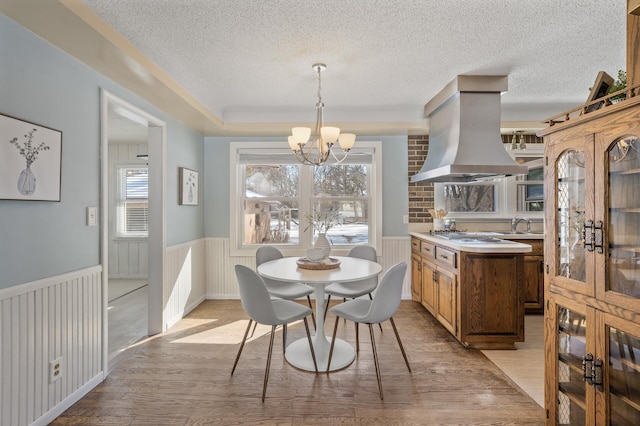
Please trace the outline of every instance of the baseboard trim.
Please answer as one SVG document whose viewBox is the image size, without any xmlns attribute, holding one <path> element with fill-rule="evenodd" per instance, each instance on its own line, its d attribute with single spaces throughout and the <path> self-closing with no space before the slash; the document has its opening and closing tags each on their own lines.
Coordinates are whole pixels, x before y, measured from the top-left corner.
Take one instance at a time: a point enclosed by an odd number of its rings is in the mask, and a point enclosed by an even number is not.
<svg viewBox="0 0 640 426">
<path fill-rule="evenodd" d="M 104 372 L 101 372 L 86 383 L 54 407 L 39 418 L 34 421 L 31 425 L 36 426 L 46 426 L 86 395 L 103 381 L 105 377 Z"/>
</svg>

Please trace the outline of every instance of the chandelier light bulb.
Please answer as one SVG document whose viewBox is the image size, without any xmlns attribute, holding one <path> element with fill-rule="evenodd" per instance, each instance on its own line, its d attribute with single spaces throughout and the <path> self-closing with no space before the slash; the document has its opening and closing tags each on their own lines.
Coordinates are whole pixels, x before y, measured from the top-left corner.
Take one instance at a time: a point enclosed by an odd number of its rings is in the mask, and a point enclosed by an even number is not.
<svg viewBox="0 0 640 426">
<path fill-rule="evenodd" d="M 297 145 L 306 145 L 309 140 L 311 133 L 311 129 L 307 127 L 292 127 L 292 133 L 293 139 Z"/>
<path fill-rule="evenodd" d="M 339 136 L 338 141 L 341 148 L 345 151 L 350 151 L 352 147 L 353 147 L 355 143 L 356 135 L 352 133 L 341 133 Z"/>
<path fill-rule="evenodd" d="M 322 127 L 321 130 L 321 135 L 322 141 L 326 144 L 332 145 L 333 144 L 337 141 L 340 133 L 340 129 L 336 127 Z"/>
<path fill-rule="evenodd" d="M 294 137 L 291 135 L 292 136 L 288 136 L 288 140 L 289 146 L 293 151 L 298 151 L 300 148 L 295 141 Z"/>
</svg>

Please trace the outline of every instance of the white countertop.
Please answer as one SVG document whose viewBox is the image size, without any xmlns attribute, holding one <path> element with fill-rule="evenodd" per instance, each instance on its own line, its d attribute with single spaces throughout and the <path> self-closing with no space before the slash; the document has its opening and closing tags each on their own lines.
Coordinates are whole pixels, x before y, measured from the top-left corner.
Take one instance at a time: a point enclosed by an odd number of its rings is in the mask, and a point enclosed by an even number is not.
<svg viewBox="0 0 640 426">
<path fill-rule="evenodd" d="M 543 235 L 529 234 L 503 234 L 491 232 L 472 232 L 466 233 L 470 236 L 480 236 L 497 238 L 501 240 L 500 242 L 466 242 L 454 240 L 450 240 L 428 233 L 410 232 L 410 235 L 446 247 L 456 250 L 468 252 L 485 253 L 526 253 L 532 250 L 531 245 L 509 241 L 509 239 L 532 239 L 541 239 Z"/>
</svg>

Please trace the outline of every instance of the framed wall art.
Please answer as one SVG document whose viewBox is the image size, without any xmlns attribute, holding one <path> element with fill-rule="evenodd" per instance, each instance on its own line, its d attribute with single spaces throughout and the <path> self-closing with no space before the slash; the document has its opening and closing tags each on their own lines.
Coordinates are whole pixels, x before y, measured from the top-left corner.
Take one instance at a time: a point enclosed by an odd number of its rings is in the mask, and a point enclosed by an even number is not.
<svg viewBox="0 0 640 426">
<path fill-rule="evenodd" d="M 179 167 L 179 183 L 180 187 L 179 196 L 179 205 L 198 205 L 198 172 L 184 167 Z"/>
<path fill-rule="evenodd" d="M 9 200 L 51 201 L 60 202 L 62 133 L 63 132 L 9 116 L 0 114 L 0 199 Z"/>
<path fill-rule="evenodd" d="M 587 104 L 608 94 L 610 89 L 614 82 L 614 79 L 605 72 L 601 70 L 598 74 L 594 83 L 590 90 L 590 92 L 586 102 Z M 605 101 L 601 101 L 588 105 L 585 110 L 585 113 L 591 112 L 601 108 Z"/>
</svg>

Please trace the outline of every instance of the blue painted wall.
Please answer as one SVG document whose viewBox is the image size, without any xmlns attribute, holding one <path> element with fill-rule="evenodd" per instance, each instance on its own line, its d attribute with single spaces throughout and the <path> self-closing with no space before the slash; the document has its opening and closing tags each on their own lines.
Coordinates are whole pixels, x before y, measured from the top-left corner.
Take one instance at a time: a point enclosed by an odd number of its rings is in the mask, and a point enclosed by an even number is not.
<svg viewBox="0 0 640 426">
<path fill-rule="evenodd" d="M 182 166 L 200 171 L 204 170 L 204 155 L 203 136 L 178 122 L 161 111 L 102 75 L 49 44 L 0 13 L 0 113 L 63 131 L 61 202 L 16 201 L 0 200 L 0 289 L 95 265 L 100 264 L 100 228 L 85 226 L 85 206 L 100 206 L 100 87 L 105 89 L 162 120 L 167 123 L 167 169 L 166 184 L 167 244 L 172 245 L 204 237 L 204 202 L 196 207 L 178 205 L 178 167 Z M 9 143 L 7 135 L 0 135 L 0 143 Z M 205 194 L 201 187 L 200 197 Z"/>
</svg>

